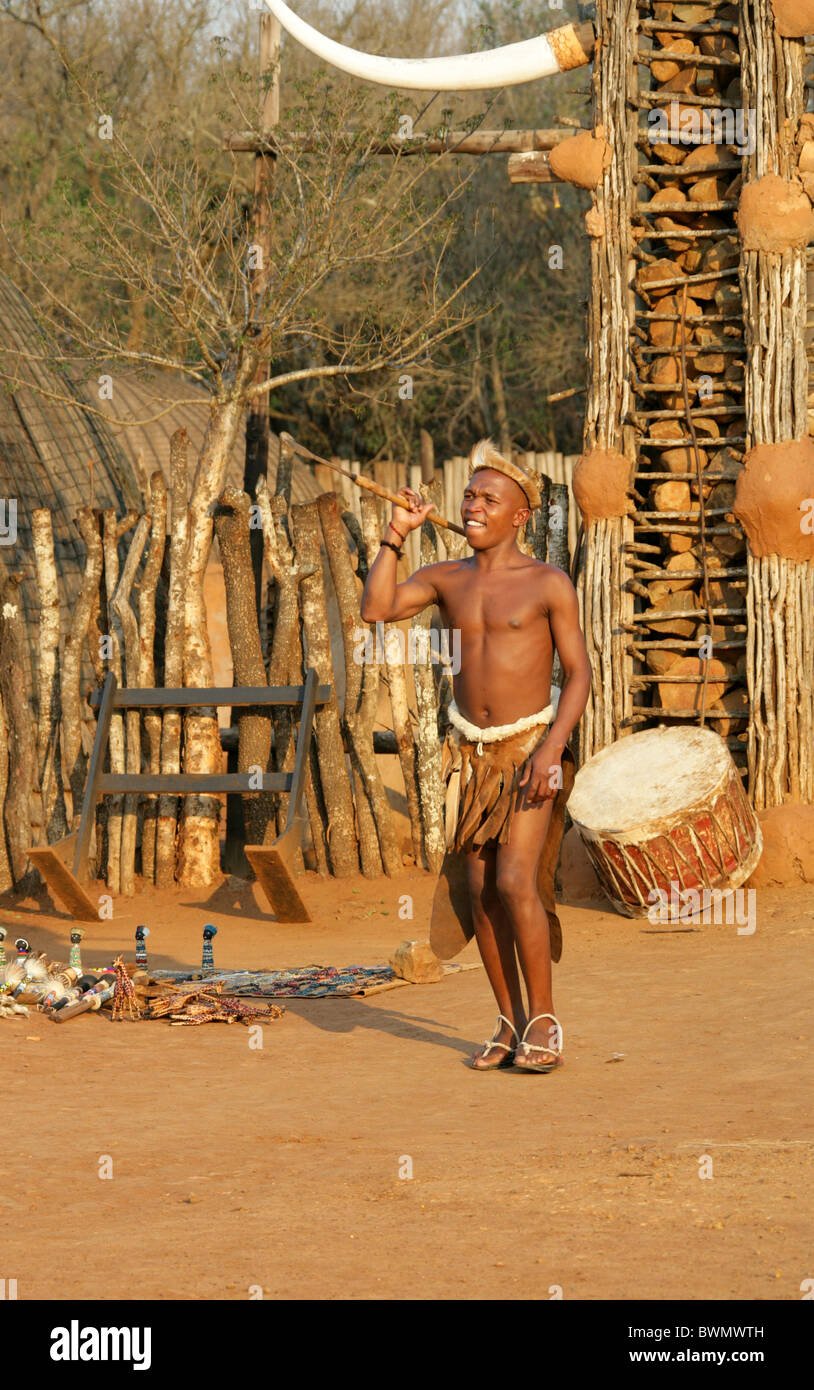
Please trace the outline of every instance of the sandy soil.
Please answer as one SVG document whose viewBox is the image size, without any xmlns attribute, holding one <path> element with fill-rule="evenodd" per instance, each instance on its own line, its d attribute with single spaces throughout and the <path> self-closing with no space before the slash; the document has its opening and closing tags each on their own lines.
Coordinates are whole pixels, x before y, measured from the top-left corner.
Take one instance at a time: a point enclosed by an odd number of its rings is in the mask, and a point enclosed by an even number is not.
<svg viewBox="0 0 814 1390">
<path fill-rule="evenodd" d="M 566 1066 L 550 1076 L 476 1075 L 465 1067 L 474 1047 L 489 1034 L 496 1011 L 482 970 L 360 999 L 289 1000 L 285 1017 L 266 1026 L 260 1050 L 242 1025 L 175 1030 L 163 1022 L 115 1025 L 95 1014 L 58 1027 L 40 1015 L 1 1023 L 5 1119 L 0 1157 L 5 1278 L 17 1278 L 19 1298 L 246 1299 L 251 1296 L 372 1299 L 567 1298 L 799 1299 L 801 1281 L 814 1276 L 811 1248 L 812 1050 L 811 978 L 814 965 L 814 888 L 794 893 L 761 891 L 754 937 L 723 925 L 676 931 L 576 907 L 564 908 L 565 952 L 556 975 L 556 1006 L 565 1030 Z M 280 926 L 258 912 L 251 892 L 146 894 L 117 902 L 115 918 L 89 927 L 84 962 L 101 963 L 132 944 L 136 923 L 149 924 L 152 965 L 198 964 L 203 922 L 217 923 L 216 964 L 235 968 L 378 962 L 405 936 L 424 937 L 433 880 L 413 870 L 396 880 L 307 881 L 315 919 L 312 926 Z M 43 915 L 31 902 L 1 917 L 54 956 L 67 958 L 67 917 Z M 398 899 L 405 892 L 414 898 L 414 921 L 398 920 Z M 98 1177 L 104 1155 L 112 1159 L 113 1179 Z M 713 1177 L 699 1178 L 704 1154 L 712 1160 Z"/>
</svg>

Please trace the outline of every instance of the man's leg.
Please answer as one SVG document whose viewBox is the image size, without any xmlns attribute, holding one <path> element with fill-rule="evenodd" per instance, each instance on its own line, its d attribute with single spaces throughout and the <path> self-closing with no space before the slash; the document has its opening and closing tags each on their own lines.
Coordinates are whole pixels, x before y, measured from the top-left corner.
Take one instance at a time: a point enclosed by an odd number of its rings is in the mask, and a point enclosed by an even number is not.
<svg viewBox="0 0 814 1390">
<path fill-rule="evenodd" d="M 530 1019 L 540 1014 L 554 1014 L 548 917 L 537 891 L 537 869 L 551 819 L 553 804 L 551 800 L 535 806 L 526 806 L 522 799 L 513 819 L 509 843 L 498 845 L 496 855 L 496 890 L 512 929 L 528 996 Z M 546 1046 L 552 1042 L 552 1019 L 543 1018 L 531 1027 L 527 1040 L 531 1045 Z M 535 1059 L 546 1063 L 551 1059 L 538 1052 Z"/>
<path fill-rule="evenodd" d="M 465 855 L 466 869 L 476 938 L 481 957 L 500 1011 L 513 1025 L 521 1036 L 525 1025 L 525 1014 L 512 927 L 497 893 L 495 877 L 496 850 L 493 843 Z M 480 1063 L 481 1049 L 473 1060 L 474 1069 L 493 1069 L 508 1055 L 501 1049 L 494 1049 L 485 1062 Z M 516 1041 L 509 1027 L 502 1023 L 494 1036 L 495 1040 L 514 1047 Z"/>
</svg>

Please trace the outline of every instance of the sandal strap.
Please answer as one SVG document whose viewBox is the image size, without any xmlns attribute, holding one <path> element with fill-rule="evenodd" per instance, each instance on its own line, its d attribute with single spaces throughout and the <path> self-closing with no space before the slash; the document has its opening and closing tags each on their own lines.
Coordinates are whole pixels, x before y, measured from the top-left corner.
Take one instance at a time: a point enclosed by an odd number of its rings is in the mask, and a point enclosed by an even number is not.
<svg viewBox="0 0 814 1390">
<path fill-rule="evenodd" d="M 508 1053 L 515 1051 L 510 1045 L 497 1041 L 493 1038 L 485 1041 L 482 1045 L 484 1052 L 494 1048 L 502 1049 Z M 506 1024 L 510 1029 L 513 1034 L 516 1041 L 519 1045 L 520 1040 L 517 1031 L 509 1020 L 503 1015 L 499 1013 L 494 1031 L 498 1031 L 501 1022 Z"/>
<path fill-rule="evenodd" d="M 562 1026 L 553 1014 L 544 1013 L 534 1017 L 529 1021 L 519 1045 L 525 1053 L 534 1052 L 546 1052 L 554 1056 L 561 1056 L 562 1052 L 564 1037 Z M 537 1044 L 531 1044 L 525 1041 L 526 1035 L 533 1024 L 545 1018 L 552 1019 L 557 1031 L 557 1043 L 551 1047 Z"/>
</svg>

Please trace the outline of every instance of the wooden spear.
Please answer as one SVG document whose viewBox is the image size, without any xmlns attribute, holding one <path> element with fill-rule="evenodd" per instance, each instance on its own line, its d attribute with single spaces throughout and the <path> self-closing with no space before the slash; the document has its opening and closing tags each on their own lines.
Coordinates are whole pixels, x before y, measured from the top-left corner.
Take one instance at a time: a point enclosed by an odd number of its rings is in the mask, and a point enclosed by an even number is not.
<svg viewBox="0 0 814 1390">
<path fill-rule="evenodd" d="M 280 444 L 286 447 L 294 454 L 317 462 L 349 478 L 358 486 L 364 488 L 397 505 L 405 507 L 405 499 L 372 480 L 318 456 L 296 442 L 290 434 L 283 431 L 280 435 Z M 445 519 L 434 512 L 427 518 L 434 524 L 464 536 L 466 535 L 464 528 Z"/>
</svg>

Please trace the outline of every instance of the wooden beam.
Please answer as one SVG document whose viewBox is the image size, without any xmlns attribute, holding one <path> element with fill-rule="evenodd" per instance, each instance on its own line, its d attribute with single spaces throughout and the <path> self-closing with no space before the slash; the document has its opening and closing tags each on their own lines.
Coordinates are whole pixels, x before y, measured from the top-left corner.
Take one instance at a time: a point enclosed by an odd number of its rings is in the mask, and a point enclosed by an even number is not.
<svg viewBox="0 0 814 1390">
<path fill-rule="evenodd" d="M 292 773 L 253 773 L 245 772 L 228 774 L 102 774 L 98 786 L 99 793 L 158 793 L 169 794 L 236 793 L 249 794 L 264 791 L 290 791 L 292 786 Z"/>
<path fill-rule="evenodd" d="M 378 755 L 397 755 L 399 751 L 395 733 L 391 730 L 374 730 L 373 737 L 373 752 Z M 229 728 L 221 727 L 219 731 L 220 735 L 221 746 L 224 751 L 237 753 L 238 741 L 238 732 L 236 728 Z M 663 475 L 671 480 L 674 476 L 681 476 L 670 473 Z M 274 733 L 272 731 L 272 747 L 275 747 Z M 716 577 L 720 572 L 716 572 Z"/>
<path fill-rule="evenodd" d="M 122 709 L 191 708 L 215 706 L 249 707 L 258 706 L 298 705 L 303 702 L 306 692 L 306 685 L 272 687 L 169 688 L 118 688 L 108 697 L 111 708 Z M 330 685 L 323 684 L 315 688 L 315 705 L 327 704 L 332 694 Z M 88 703 L 95 709 L 105 702 L 107 686 L 91 691 Z"/>
<path fill-rule="evenodd" d="M 514 184 L 527 183 L 559 183 L 563 182 L 551 171 L 548 151 L 511 153 L 508 160 L 509 181 Z"/>
<path fill-rule="evenodd" d="M 410 139 L 390 138 L 371 148 L 373 154 L 415 155 L 422 153 L 437 154 L 448 152 L 464 155 L 507 154 L 549 150 L 573 134 L 573 128 L 515 130 L 449 131 L 445 136 L 416 135 Z M 273 136 L 261 137 L 250 131 L 228 135 L 224 142 L 224 149 L 237 153 L 261 153 L 274 154 L 277 147 Z M 324 149 L 309 137 L 294 134 L 285 137 L 285 144 L 294 144 L 302 152 Z M 349 143 L 358 139 L 358 133 L 351 131 L 345 132 L 344 139 Z"/>
</svg>

